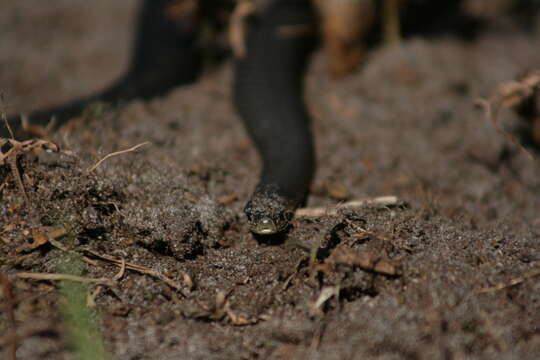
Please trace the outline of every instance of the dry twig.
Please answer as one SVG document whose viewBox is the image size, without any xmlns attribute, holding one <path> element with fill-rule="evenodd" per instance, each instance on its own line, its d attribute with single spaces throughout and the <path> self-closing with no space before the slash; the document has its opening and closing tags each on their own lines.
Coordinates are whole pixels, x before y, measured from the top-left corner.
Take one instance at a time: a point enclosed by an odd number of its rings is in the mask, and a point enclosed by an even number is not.
<svg viewBox="0 0 540 360">
<path fill-rule="evenodd" d="M 103 162 L 109 158 L 115 156 L 134 151 L 140 147 L 141 147 L 150 143 L 151 142 L 146 141 L 144 142 L 139 144 L 132 147 L 128 149 L 115 152 L 108 154 L 98 161 L 98 162 L 88 169 L 88 172 L 92 172 Z"/>
<path fill-rule="evenodd" d="M 484 293 L 498 291 L 521 283 L 529 279 L 540 275 L 540 268 L 536 268 L 526 272 L 520 276 L 512 279 L 507 282 L 502 282 L 492 287 L 486 287 L 479 290 L 478 293 Z"/>
<path fill-rule="evenodd" d="M 30 201 L 26 192 L 17 161 L 21 155 L 27 152 L 32 152 L 37 153 L 42 151 L 57 152 L 60 150 L 57 145 L 49 141 L 39 139 L 35 139 L 23 141 L 18 141 L 14 139 L 6 139 L 0 138 L 0 165 L 4 164 L 9 166 L 21 193 L 28 204 Z M 4 153 L 2 153 L 1 149 L 9 147 L 9 149 Z"/>
<path fill-rule="evenodd" d="M 20 272 L 16 274 L 17 277 L 25 279 L 48 280 L 65 280 L 78 282 L 89 283 L 95 283 L 109 286 L 113 286 L 116 284 L 111 279 L 105 278 L 90 278 L 73 275 L 68 274 L 52 273 L 48 273 Z"/>
<path fill-rule="evenodd" d="M 126 265 L 125 259 L 121 258 L 120 270 L 118 274 L 114 276 L 114 280 L 117 281 L 118 281 L 123 277 L 125 273 Z"/>
<path fill-rule="evenodd" d="M 308 304 L 308 306 L 313 313 L 313 314 L 318 316 L 322 316 L 325 314 L 321 308 L 327 301 L 333 297 L 339 300 L 340 288 L 337 284 L 333 286 L 327 286 L 322 289 L 317 299 L 313 302 Z"/>
<path fill-rule="evenodd" d="M 23 195 L 27 203 L 29 203 L 29 198 L 24 186 L 22 178 L 17 162 L 20 156 L 25 153 L 30 152 L 38 153 L 42 151 L 53 152 L 59 152 L 59 147 L 55 144 L 45 140 L 37 139 L 33 139 L 21 142 L 11 139 L 0 138 L 0 161 L 0 165 L 4 164 L 9 166 L 15 180 L 20 191 Z M 4 153 L 2 153 L 1 148 L 10 148 Z"/>
<path fill-rule="evenodd" d="M 490 97 L 486 99 L 482 98 L 475 100 L 475 104 L 483 108 L 485 118 L 492 123 L 494 127 L 499 133 L 525 153 L 532 159 L 532 155 L 519 143 L 517 139 L 506 132 L 499 126 L 498 121 L 499 115 L 501 110 L 507 108 L 520 104 L 526 99 L 532 96 L 536 90 L 540 89 L 540 70 L 536 70 L 528 73 L 521 80 L 506 82 L 499 85 L 495 93 Z"/>
<path fill-rule="evenodd" d="M 135 264 L 125 262 L 124 260 L 119 260 L 109 255 L 99 253 L 93 250 L 89 249 L 85 249 L 84 251 L 93 256 L 103 260 L 111 262 L 121 267 L 123 266 L 127 269 L 151 276 L 158 279 L 162 281 L 172 288 L 178 291 L 181 295 L 186 296 L 182 291 L 182 286 L 173 280 L 157 271 L 146 267 Z M 182 271 L 183 280 L 190 291 L 193 287 L 193 282 L 188 274 Z"/>
<path fill-rule="evenodd" d="M 0 112 L 2 119 L 9 133 L 10 133 L 11 139 L 15 140 L 14 134 L 11 128 L 4 109 L 5 107 L 4 102 L 5 102 L 3 93 L 0 93 L 0 100 L 2 104 L 2 108 Z"/>
<path fill-rule="evenodd" d="M 375 205 L 384 207 L 389 206 L 394 206 L 400 203 L 399 199 L 395 196 L 384 196 L 368 199 L 354 200 L 347 202 L 339 204 L 331 208 L 319 207 L 306 208 L 298 209 L 296 212 L 296 216 L 303 217 L 319 217 L 327 215 L 328 216 L 333 216 L 337 215 L 339 210 L 345 208 L 359 208 L 368 205 Z"/>
<path fill-rule="evenodd" d="M 103 288 L 103 286 L 98 284 L 93 292 L 88 294 L 87 296 L 86 303 L 87 307 L 91 308 L 95 308 L 96 307 L 96 303 L 95 300 L 97 297 L 101 292 Z"/>
</svg>

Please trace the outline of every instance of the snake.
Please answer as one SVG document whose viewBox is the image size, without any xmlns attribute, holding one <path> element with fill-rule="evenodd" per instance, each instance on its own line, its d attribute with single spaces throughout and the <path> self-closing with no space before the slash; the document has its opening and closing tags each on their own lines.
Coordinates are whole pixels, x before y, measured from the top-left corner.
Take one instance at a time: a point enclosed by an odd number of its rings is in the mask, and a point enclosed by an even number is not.
<svg viewBox="0 0 540 360">
<path fill-rule="evenodd" d="M 258 18 L 253 20 L 247 33 L 247 54 L 245 58 L 236 60 L 233 89 L 235 105 L 248 132 L 256 145 L 262 160 L 262 172 L 253 194 L 244 209 L 251 231 L 257 234 L 269 235 L 281 232 L 287 228 L 294 215 L 294 210 L 305 202 L 315 170 L 315 154 L 310 117 L 303 98 L 303 77 L 310 54 L 316 42 L 316 37 L 313 29 L 316 17 L 310 1 L 292 1 L 277 1 L 272 4 Z"/>
<path fill-rule="evenodd" d="M 234 59 L 233 101 L 247 132 L 255 144 L 262 162 L 262 169 L 259 180 L 244 209 L 249 228 L 254 234 L 267 235 L 282 233 L 290 227 L 296 209 L 305 203 L 315 171 L 315 154 L 310 116 L 303 97 L 303 78 L 310 56 L 317 42 L 316 25 L 316 15 L 310 0 L 268 0 L 263 8 L 249 17 L 245 37 L 246 55 Z M 144 0 L 141 5 L 130 63 L 124 75 L 103 91 L 56 107 L 30 113 L 27 118 L 31 124 L 46 126 L 54 115 L 56 127 L 82 113 L 88 104 L 98 101 L 114 105 L 134 99 L 148 100 L 166 93 L 175 87 L 195 81 L 201 72 L 203 52 L 198 42 L 200 27 L 188 21 L 180 22 L 170 16 L 170 6 L 176 0 Z M 202 0 L 198 12 L 213 12 L 217 6 L 230 6 L 231 0 L 208 1 Z M 3 128 L 0 132 L 0 137 L 8 137 L 7 131 Z"/>
</svg>

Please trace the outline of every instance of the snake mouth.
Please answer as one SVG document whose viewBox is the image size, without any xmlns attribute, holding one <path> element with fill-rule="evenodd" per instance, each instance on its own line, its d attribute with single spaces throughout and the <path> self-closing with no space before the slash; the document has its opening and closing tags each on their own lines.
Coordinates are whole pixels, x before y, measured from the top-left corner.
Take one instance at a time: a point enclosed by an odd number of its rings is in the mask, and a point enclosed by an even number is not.
<svg viewBox="0 0 540 360">
<path fill-rule="evenodd" d="M 264 217 L 260 219 L 258 223 L 254 224 L 250 227 L 250 229 L 253 233 L 263 235 L 271 235 L 277 233 L 280 229 L 273 220 L 268 217 Z"/>
<path fill-rule="evenodd" d="M 258 186 L 252 198 L 247 203 L 244 209 L 248 222 L 248 226 L 253 233 L 261 235 L 271 235 L 279 233 L 287 229 L 289 226 L 293 217 L 295 208 L 295 203 L 280 195 L 279 194 L 277 186 L 267 185 L 262 184 Z"/>
<path fill-rule="evenodd" d="M 277 214 L 272 214 L 277 216 L 264 215 L 260 214 L 254 217 L 249 215 L 254 215 L 248 212 L 246 215 L 248 215 L 248 224 L 250 231 L 255 234 L 262 235 L 273 235 L 282 232 L 287 229 L 290 224 L 291 216 L 283 216 L 283 213 Z M 290 214 L 289 210 L 286 214 Z"/>
</svg>

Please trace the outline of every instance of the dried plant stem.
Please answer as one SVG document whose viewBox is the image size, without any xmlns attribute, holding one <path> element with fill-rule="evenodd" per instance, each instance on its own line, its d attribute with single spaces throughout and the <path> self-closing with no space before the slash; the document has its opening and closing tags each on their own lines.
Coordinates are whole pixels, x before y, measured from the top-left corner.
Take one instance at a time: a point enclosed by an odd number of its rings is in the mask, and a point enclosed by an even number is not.
<svg viewBox="0 0 540 360">
<path fill-rule="evenodd" d="M 357 208 L 362 207 L 367 205 L 390 206 L 394 206 L 400 203 L 399 199 L 395 196 L 384 196 L 380 197 L 366 199 L 354 200 L 348 202 L 342 203 L 330 208 L 325 207 L 321 207 L 301 208 L 296 211 L 296 216 L 303 217 L 310 217 L 333 216 L 337 214 L 340 209 L 347 208 Z"/>
<path fill-rule="evenodd" d="M 178 283 L 166 276 L 155 270 L 142 266 L 136 264 L 128 263 L 123 260 L 117 259 L 109 255 L 97 253 L 96 251 L 89 249 L 84 250 L 89 254 L 100 259 L 111 262 L 121 267 L 154 277 L 162 281 L 172 288 L 180 292 L 184 297 L 185 295 L 182 291 L 182 286 Z M 193 283 L 190 276 L 183 272 L 184 282 L 188 288 L 193 288 Z"/>
<path fill-rule="evenodd" d="M 92 172 L 106 160 L 111 157 L 134 151 L 140 147 L 141 147 L 150 143 L 151 142 L 146 141 L 144 142 L 139 144 L 132 147 L 128 149 L 115 152 L 108 154 L 98 161 L 98 162 L 88 169 L 88 172 Z"/>
<path fill-rule="evenodd" d="M 10 125 L 7 118 L 4 108 L 5 108 L 4 101 L 4 94 L 2 93 L 0 93 L 0 100 L 2 105 L 2 109 L 0 111 L 1 116 L 4 123 L 9 132 L 11 137 L 13 140 L 15 139 L 14 134 Z"/>
<path fill-rule="evenodd" d="M 107 278 L 90 278 L 73 275 L 68 274 L 50 273 L 44 273 L 24 272 L 20 272 L 16 274 L 17 277 L 25 279 L 48 280 L 65 280 L 78 282 L 89 283 L 95 283 L 104 285 L 113 286 L 114 282 Z"/>
<path fill-rule="evenodd" d="M 540 268 L 536 268 L 525 273 L 518 277 L 514 278 L 507 282 L 503 282 L 496 285 L 492 287 L 487 287 L 483 288 L 478 291 L 480 293 L 484 293 L 497 291 L 516 285 L 521 283 L 529 279 L 540 275 Z"/>
</svg>

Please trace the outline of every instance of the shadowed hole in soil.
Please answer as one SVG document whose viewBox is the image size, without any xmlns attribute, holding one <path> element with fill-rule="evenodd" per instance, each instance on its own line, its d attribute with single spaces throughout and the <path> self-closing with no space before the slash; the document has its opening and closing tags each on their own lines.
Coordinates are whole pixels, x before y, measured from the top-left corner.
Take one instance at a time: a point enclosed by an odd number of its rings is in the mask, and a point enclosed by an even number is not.
<svg viewBox="0 0 540 360">
<path fill-rule="evenodd" d="M 292 225 L 290 225 L 283 231 L 275 234 L 269 235 L 252 234 L 257 243 L 272 246 L 278 246 L 284 244 L 287 240 L 292 229 Z"/>
<path fill-rule="evenodd" d="M 104 216 L 111 216 L 117 209 L 117 208 L 114 204 L 110 203 L 95 203 L 91 205 L 93 206 L 93 208 L 97 210 L 97 212 Z"/>
<path fill-rule="evenodd" d="M 77 238 L 81 241 L 81 244 L 86 244 L 91 240 L 104 240 L 108 233 L 108 229 L 104 227 L 96 227 L 92 228 L 87 228 L 85 229 L 81 232 L 77 234 Z"/>
<path fill-rule="evenodd" d="M 369 288 L 351 286 L 346 288 L 340 289 L 340 301 L 352 302 L 357 300 L 366 296 L 371 297 L 375 297 L 379 295 L 379 294 L 373 287 Z"/>
<path fill-rule="evenodd" d="M 204 253 L 204 247 L 200 239 L 206 236 L 205 232 L 201 228 L 200 222 L 196 222 L 191 230 L 186 231 L 182 237 L 173 242 L 167 240 L 155 238 L 151 240 L 141 240 L 137 241 L 138 245 L 156 254 L 172 257 L 179 261 L 188 260 L 192 260 Z M 143 230 L 137 233 L 147 239 L 152 236 L 153 230 Z"/>
</svg>

